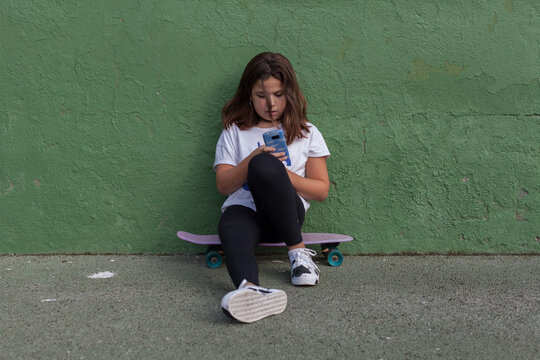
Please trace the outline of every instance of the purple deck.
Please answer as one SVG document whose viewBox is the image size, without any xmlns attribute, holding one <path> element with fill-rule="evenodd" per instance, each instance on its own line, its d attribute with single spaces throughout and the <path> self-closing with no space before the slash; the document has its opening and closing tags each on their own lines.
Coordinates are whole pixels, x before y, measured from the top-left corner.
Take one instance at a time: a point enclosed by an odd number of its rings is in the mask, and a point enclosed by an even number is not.
<svg viewBox="0 0 540 360">
<path fill-rule="evenodd" d="M 323 233 L 301 233 L 305 244 L 318 244 L 335 243 L 348 242 L 354 239 L 350 236 L 341 234 Z M 204 245 L 220 245 L 219 236 L 215 234 L 213 235 L 199 235 L 178 230 L 177 235 L 182 240 L 192 243 Z M 274 247 L 287 246 L 282 242 L 280 243 L 262 243 L 258 246 Z"/>
</svg>

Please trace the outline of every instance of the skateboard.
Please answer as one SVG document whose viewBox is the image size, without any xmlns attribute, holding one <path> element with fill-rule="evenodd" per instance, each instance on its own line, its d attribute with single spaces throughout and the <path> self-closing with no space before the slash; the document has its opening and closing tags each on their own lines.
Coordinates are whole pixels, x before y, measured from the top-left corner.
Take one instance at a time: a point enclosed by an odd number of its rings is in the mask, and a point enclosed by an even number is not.
<svg viewBox="0 0 540 360">
<path fill-rule="evenodd" d="M 326 258 L 329 265 L 336 267 L 341 265 L 343 261 L 343 255 L 337 248 L 339 243 L 352 241 L 354 239 L 350 236 L 341 234 L 321 233 L 303 233 L 302 236 L 305 245 L 321 244 L 322 253 Z M 207 266 L 211 268 L 219 268 L 223 261 L 224 254 L 221 248 L 221 244 L 218 235 L 200 235 L 182 231 L 178 231 L 177 236 L 181 239 L 188 242 L 208 246 L 207 250 L 205 254 Z M 287 245 L 283 242 L 279 243 L 260 243 L 259 246 L 266 247 L 283 247 Z"/>
</svg>

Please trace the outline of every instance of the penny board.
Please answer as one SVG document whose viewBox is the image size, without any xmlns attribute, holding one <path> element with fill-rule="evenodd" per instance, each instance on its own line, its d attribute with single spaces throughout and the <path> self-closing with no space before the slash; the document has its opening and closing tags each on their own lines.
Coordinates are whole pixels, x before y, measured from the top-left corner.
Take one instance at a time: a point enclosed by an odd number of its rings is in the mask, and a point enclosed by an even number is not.
<svg viewBox="0 0 540 360">
<path fill-rule="evenodd" d="M 318 244 L 327 244 L 347 242 L 354 240 L 351 236 L 341 234 L 327 233 L 302 233 L 303 240 L 305 245 Z M 208 235 L 200 235 L 182 231 L 178 231 L 177 234 L 178 238 L 191 243 L 203 245 L 221 245 L 218 234 Z M 266 243 L 260 243 L 259 246 L 272 247 L 282 247 L 287 245 L 283 242 L 273 243 L 264 242 Z"/>
</svg>

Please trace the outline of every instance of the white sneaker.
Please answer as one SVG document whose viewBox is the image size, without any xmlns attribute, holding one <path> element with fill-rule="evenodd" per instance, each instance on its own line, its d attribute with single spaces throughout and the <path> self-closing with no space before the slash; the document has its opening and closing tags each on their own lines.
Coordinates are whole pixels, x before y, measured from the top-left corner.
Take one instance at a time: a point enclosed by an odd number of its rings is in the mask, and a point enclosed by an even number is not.
<svg viewBox="0 0 540 360">
<path fill-rule="evenodd" d="M 253 285 L 247 285 L 247 281 L 243 280 L 238 289 L 227 293 L 223 298 L 221 302 L 221 307 L 225 314 L 243 323 L 250 323 L 272 315 L 280 314 L 285 310 L 287 302 L 287 296 L 284 291 L 275 289 L 268 289 Z"/>
<path fill-rule="evenodd" d="M 293 285 L 316 285 L 319 281 L 319 270 L 313 261 L 311 257 L 317 254 L 315 250 L 304 248 L 289 251 L 289 256 L 291 263 L 291 277 Z"/>
</svg>

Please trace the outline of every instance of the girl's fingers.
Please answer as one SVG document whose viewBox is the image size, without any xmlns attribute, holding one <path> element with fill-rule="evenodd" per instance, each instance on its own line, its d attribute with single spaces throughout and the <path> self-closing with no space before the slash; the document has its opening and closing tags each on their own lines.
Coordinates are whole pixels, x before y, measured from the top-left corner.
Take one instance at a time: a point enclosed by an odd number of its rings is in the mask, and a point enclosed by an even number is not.
<svg viewBox="0 0 540 360">
<path fill-rule="evenodd" d="M 286 154 L 282 152 L 283 153 L 270 153 L 277 158 L 278 158 L 278 160 L 282 161 L 286 161 L 288 157 L 284 155 Z"/>
<path fill-rule="evenodd" d="M 275 149 L 274 147 L 269 147 L 261 146 L 263 152 L 268 152 L 272 155 L 277 158 L 281 161 L 286 161 L 288 157 L 287 156 L 286 157 L 284 152 L 275 152 L 274 153 Z"/>
</svg>

